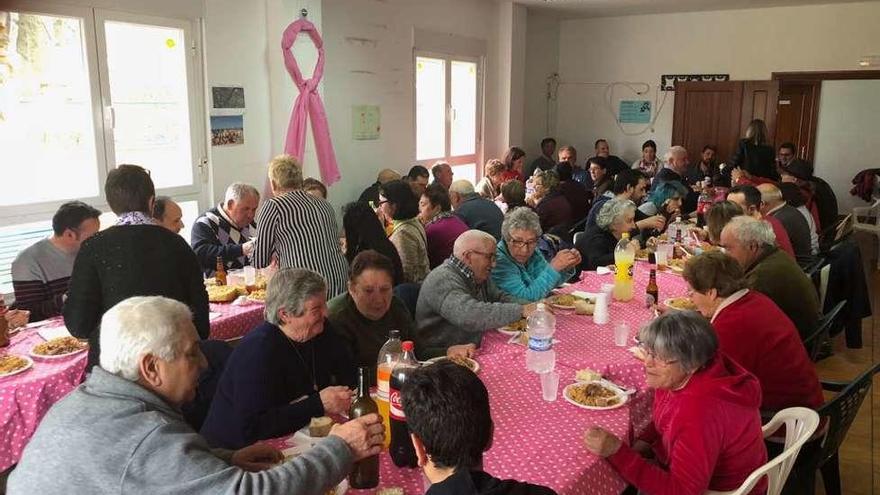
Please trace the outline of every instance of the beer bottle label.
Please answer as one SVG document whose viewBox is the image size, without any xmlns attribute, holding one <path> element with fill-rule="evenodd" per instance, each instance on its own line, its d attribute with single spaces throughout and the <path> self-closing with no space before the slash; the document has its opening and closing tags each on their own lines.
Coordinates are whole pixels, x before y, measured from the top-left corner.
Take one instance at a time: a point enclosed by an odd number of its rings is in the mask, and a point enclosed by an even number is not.
<svg viewBox="0 0 880 495">
<path fill-rule="evenodd" d="M 404 421 L 406 420 L 402 406 L 401 395 L 399 390 L 390 389 L 389 398 L 389 414 L 390 418 L 400 421 Z"/>
</svg>

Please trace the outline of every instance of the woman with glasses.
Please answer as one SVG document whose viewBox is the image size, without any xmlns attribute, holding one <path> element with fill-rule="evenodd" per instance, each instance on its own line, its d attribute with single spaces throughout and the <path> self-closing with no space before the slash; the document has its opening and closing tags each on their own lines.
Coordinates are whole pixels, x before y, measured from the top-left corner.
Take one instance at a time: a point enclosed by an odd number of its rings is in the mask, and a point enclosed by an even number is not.
<svg viewBox="0 0 880 495">
<path fill-rule="evenodd" d="M 761 389 L 757 379 L 738 364 L 718 351 L 718 339 L 709 321 L 694 311 L 674 311 L 657 318 L 639 333 L 640 345 L 646 356 L 644 363 L 647 385 L 654 390 L 652 421 L 643 433 L 630 445 L 626 445 L 615 435 L 600 427 L 591 427 L 585 434 L 585 445 L 589 451 L 607 460 L 620 475 L 641 492 L 655 494 L 698 495 L 710 490 L 727 491 L 737 489 L 752 472 L 767 461 L 759 412 Z M 767 481 L 761 481 L 751 494 L 765 493 Z"/>
<path fill-rule="evenodd" d="M 559 251 L 549 263 L 536 248 L 542 233 L 538 215 L 528 208 L 521 207 L 508 212 L 502 224 L 502 240 L 497 243 L 497 263 L 492 272 L 492 279 L 499 288 L 510 294 L 523 300 L 536 301 L 545 297 L 553 289 L 572 277 L 581 261 L 581 257 L 576 249 L 564 249 Z"/>
<path fill-rule="evenodd" d="M 582 258 L 581 269 L 585 271 L 594 270 L 598 267 L 613 264 L 615 247 L 624 234 L 632 231 L 635 227 L 635 214 L 636 206 L 631 200 L 615 198 L 608 201 L 603 205 L 596 218 L 596 223 L 588 228 L 583 236 L 578 239 L 575 245 Z M 631 240 L 635 249 L 640 249 L 639 240 Z"/>
<path fill-rule="evenodd" d="M 755 376 L 760 382 L 763 396 L 761 409 L 774 410 L 797 406 L 815 408 L 824 402 L 822 391 L 815 368 L 808 355 L 795 326 L 771 299 L 761 293 L 748 289 L 741 266 L 729 255 L 719 252 L 708 252 L 690 259 L 684 268 L 683 277 L 691 288 L 691 297 L 699 312 L 709 319 L 717 334 L 721 350 Z"/>
</svg>

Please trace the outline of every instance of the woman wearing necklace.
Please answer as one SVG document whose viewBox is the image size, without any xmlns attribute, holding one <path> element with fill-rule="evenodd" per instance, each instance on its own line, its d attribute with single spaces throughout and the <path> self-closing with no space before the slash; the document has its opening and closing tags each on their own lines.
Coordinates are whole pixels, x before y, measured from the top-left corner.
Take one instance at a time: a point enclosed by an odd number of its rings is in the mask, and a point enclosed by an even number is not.
<svg viewBox="0 0 880 495">
<path fill-rule="evenodd" d="M 352 387 L 355 382 L 355 362 L 344 344 L 326 320 L 326 282 L 318 273 L 304 269 L 286 268 L 276 273 L 268 284 L 265 313 L 266 321 L 245 336 L 229 358 L 201 432 L 213 447 L 236 449 L 259 440 L 291 434 L 309 423 L 311 418 L 347 412 L 352 400 Z"/>
</svg>

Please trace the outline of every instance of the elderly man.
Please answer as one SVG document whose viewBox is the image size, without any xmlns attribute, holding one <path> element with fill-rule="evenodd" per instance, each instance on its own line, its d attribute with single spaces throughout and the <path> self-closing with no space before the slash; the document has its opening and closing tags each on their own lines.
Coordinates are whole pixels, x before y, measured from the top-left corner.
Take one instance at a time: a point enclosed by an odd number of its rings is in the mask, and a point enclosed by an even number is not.
<svg viewBox="0 0 880 495">
<path fill-rule="evenodd" d="M 434 179 L 433 183 L 441 185 L 447 192 L 453 181 L 454 172 L 448 163 L 442 161 L 438 161 L 432 166 L 431 171 Z"/>
<path fill-rule="evenodd" d="M 377 176 L 377 181 L 363 191 L 358 200 L 358 201 L 370 203 L 371 201 L 374 207 L 379 205 L 379 188 L 381 185 L 394 180 L 401 180 L 401 175 L 397 172 L 387 168 L 380 171 Z"/>
<path fill-rule="evenodd" d="M 182 216 L 182 211 L 179 205 L 167 196 L 158 196 L 155 201 L 153 211 L 153 217 L 157 223 L 177 235 L 183 227 Z"/>
<path fill-rule="evenodd" d="M 808 258 L 812 255 L 810 227 L 806 220 L 797 209 L 787 204 L 783 198 L 781 190 L 775 185 L 771 183 L 766 183 L 756 186 L 760 192 L 762 201 L 761 212 L 765 218 L 773 218 L 779 221 L 789 237 L 795 257 L 801 259 Z"/>
<path fill-rule="evenodd" d="M 258 190 L 253 186 L 242 183 L 233 183 L 226 190 L 224 202 L 207 211 L 195 221 L 191 233 L 191 245 L 206 276 L 213 276 L 217 263 L 217 258 L 221 256 L 227 269 L 242 268 L 247 262 L 247 258 L 252 255 L 254 248 L 253 238 L 256 234 L 255 217 L 260 198 Z"/>
<path fill-rule="evenodd" d="M 54 215 L 52 221 L 53 232 L 50 237 L 40 240 L 19 253 L 11 264 L 11 274 L 15 297 L 14 308 L 30 312 L 30 321 L 37 321 L 59 315 L 61 310 L 76 257 L 83 242 L 97 232 L 100 226 L 99 217 L 101 212 L 85 203 L 73 201 L 61 205 Z"/>
<path fill-rule="evenodd" d="M 109 205 L 118 218 L 117 224 L 96 234 L 83 243 L 75 261 L 68 292 L 68 298 L 63 309 L 65 323 L 72 336 L 90 339 L 89 368 L 98 362 L 100 323 L 102 314 L 121 301 L 133 296 L 148 295 L 161 295 L 187 304 L 192 312 L 195 326 L 201 338 L 207 338 L 210 332 L 208 299 L 197 257 L 183 238 L 158 225 L 151 217 L 155 196 L 155 188 L 149 173 L 140 166 L 123 164 L 109 172 L 105 184 L 105 194 Z"/>
<path fill-rule="evenodd" d="M 577 151 L 575 147 L 570 145 L 564 145 L 558 149 L 558 162 L 568 162 L 572 167 L 572 179 L 581 184 L 585 184 L 589 177 L 588 171 L 577 163 Z"/>
<path fill-rule="evenodd" d="M 740 206 L 745 214 L 758 220 L 763 220 L 770 224 L 776 240 L 776 245 L 786 253 L 793 257 L 795 256 L 794 250 L 786 230 L 778 219 L 772 216 L 768 217 L 762 213 L 762 199 L 760 191 L 755 187 L 751 185 L 741 185 L 731 188 L 726 199 Z"/>
<path fill-rule="evenodd" d="M 819 303 L 815 287 L 794 260 L 776 247 L 773 231 L 767 223 L 745 215 L 732 218 L 721 232 L 720 244 L 743 268 L 749 287 L 769 297 L 794 323 L 802 339 L 808 337 L 816 328 L 819 316 Z"/>
<path fill-rule="evenodd" d="M 484 330 L 500 327 L 529 316 L 534 310 L 535 304 L 524 305 L 522 301 L 498 289 L 489 276 L 496 263 L 496 241 L 491 235 L 479 230 L 468 230 L 455 241 L 453 255 L 429 274 L 422 284 L 416 308 L 416 340 L 420 358 L 428 358 L 445 354 L 450 346 L 471 344 L 471 348 L 479 347 Z"/>
<path fill-rule="evenodd" d="M 189 309 L 182 303 L 158 296 L 128 298 L 114 306 L 102 318 L 100 367 L 94 367 L 84 383 L 52 407 L 41 422 L 8 482 L 9 493 L 58 494 L 78 493 L 103 494 L 134 493 L 243 494 L 270 492 L 301 494 L 321 494 L 338 483 L 349 473 L 353 462 L 380 452 L 383 431 L 378 415 L 369 415 L 332 428 L 330 435 L 293 460 L 283 462 L 283 454 L 268 445 L 256 444 L 235 451 L 213 449 L 184 421 L 179 408 L 194 397 L 198 376 L 205 364 Z"/>
<path fill-rule="evenodd" d="M 471 229 L 477 229 L 488 233 L 497 239 L 501 239 L 501 227 L 504 215 L 494 202 L 484 198 L 475 192 L 473 184 L 466 180 L 457 180 L 452 183 L 449 190 L 450 202 L 455 214 L 461 218 Z"/>
</svg>

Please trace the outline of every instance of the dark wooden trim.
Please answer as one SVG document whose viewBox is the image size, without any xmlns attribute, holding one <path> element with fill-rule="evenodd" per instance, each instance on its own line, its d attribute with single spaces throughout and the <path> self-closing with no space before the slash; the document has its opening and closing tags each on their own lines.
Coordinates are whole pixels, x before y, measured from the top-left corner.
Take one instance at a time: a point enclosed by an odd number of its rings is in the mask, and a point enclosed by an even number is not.
<svg viewBox="0 0 880 495">
<path fill-rule="evenodd" d="M 842 80 L 853 80 L 880 79 L 880 70 L 845 70 L 843 71 L 815 71 L 793 72 L 773 72 L 771 78 L 773 80 L 787 81 Z"/>
</svg>

